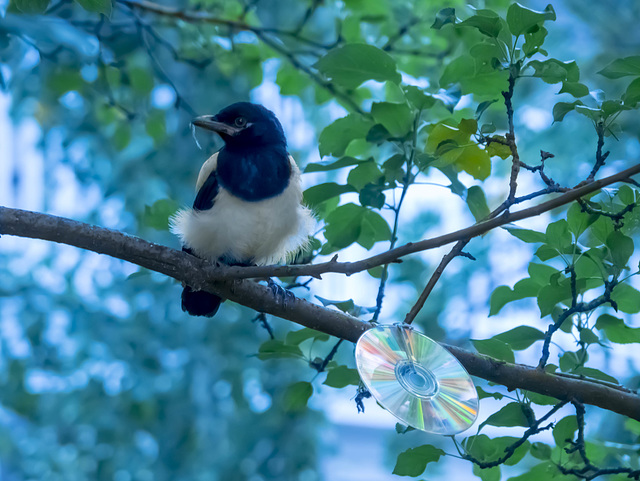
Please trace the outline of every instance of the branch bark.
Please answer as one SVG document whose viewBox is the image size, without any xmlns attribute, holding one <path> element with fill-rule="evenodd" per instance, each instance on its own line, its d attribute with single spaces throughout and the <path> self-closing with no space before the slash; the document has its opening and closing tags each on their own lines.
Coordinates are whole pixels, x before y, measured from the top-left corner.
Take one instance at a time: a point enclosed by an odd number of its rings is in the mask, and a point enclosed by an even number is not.
<svg viewBox="0 0 640 481">
<path fill-rule="evenodd" d="M 436 237 L 400 246 L 377 255 L 354 262 L 337 262 L 337 256 L 329 262 L 307 265 L 263 266 L 254 266 L 246 267 L 230 266 L 214 267 L 209 269 L 207 274 L 211 280 L 221 280 L 253 278 L 299 276 L 310 276 L 320 278 L 321 274 L 331 272 L 349 275 L 389 263 L 399 262 L 399 258 L 418 252 L 432 249 L 463 240 L 480 236 L 493 229 L 513 222 L 533 217 L 560 207 L 614 183 L 627 180 L 632 176 L 640 173 L 640 163 L 625 170 L 605 178 L 594 181 L 569 190 L 555 198 L 541 204 L 515 212 L 506 211 L 501 215 L 488 220 L 457 231 Z"/>
<path fill-rule="evenodd" d="M 22 210 L 0 207 L 0 234 L 34 238 L 66 244 L 121 259 L 164 274 L 198 288 L 206 290 L 248 307 L 277 316 L 349 341 L 355 342 L 371 325 L 340 312 L 315 305 L 301 299 L 294 299 L 283 305 L 267 287 L 248 280 L 212 281 L 208 272 L 213 268 L 210 263 L 180 251 L 146 241 L 124 233 L 64 218 Z M 640 420 L 640 395 L 624 388 L 605 385 L 583 379 L 575 379 L 548 373 L 532 367 L 503 362 L 456 347 L 444 345 L 460 361 L 470 374 L 504 385 L 510 390 L 519 388 L 555 397 L 561 400 L 576 400 Z M 620 174 L 633 175 L 628 170 L 616 175 L 618 180 L 623 180 Z"/>
</svg>

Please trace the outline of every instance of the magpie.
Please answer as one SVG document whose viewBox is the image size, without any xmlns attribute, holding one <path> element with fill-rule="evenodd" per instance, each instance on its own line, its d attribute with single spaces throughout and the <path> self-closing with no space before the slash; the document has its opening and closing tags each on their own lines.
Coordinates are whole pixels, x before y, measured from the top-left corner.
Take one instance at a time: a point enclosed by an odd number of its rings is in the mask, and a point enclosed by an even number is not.
<svg viewBox="0 0 640 481">
<path fill-rule="evenodd" d="M 232 265 L 267 265 L 281 262 L 299 251 L 306 243 L 314 222 L 311 212 L 303 205 L 300 172 L 293 158 L 289 155 L 284 131 L 275 114 L 263 106 L 247 102 L 239 102 L 226 107 L 217 114 L 197 117 L 191 122 L 195 126 L 215 132 L 224 140 L 224 146 L 205 161 L 200 170 L 196 184 L 196 195 L 193 207 L 178 211 L 171 219 L 171 231 L 179 237 L 187 253 L 221 264 Z M 182 309 L 192 315 L 213 317 L 223 300 L 214 294 L 195 290 L 186 284 L 182 294 Z"/>
</svg>

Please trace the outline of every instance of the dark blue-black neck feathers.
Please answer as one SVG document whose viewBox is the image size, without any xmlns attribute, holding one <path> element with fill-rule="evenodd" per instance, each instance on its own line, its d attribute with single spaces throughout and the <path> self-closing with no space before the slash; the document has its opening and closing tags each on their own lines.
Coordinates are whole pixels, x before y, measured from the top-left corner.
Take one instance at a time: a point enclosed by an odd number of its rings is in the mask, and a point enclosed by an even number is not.
<svg viewBox="0 0 640 481">
<path fill-rule="evenodd" d="M 283 192 L 289 184 L 291 173 L 291 168 L 285 144 L 273 144 L 261 145 L 252 146 L 246 145 L 239 148 L 235 146 L 227 145 L 219 152 L 217 170 L 217 175 L 220 185 L 236 196 L 247 201 L 260 201 L 276 196 Z"/>
<path fill-rule="evenodd" d="M 220 111 L 215 117 L 215 121 L 233 127 L 234 134 L 221 134 L 226 144 L 219 152 L 217 164 L 217 176 L 219 184 L 234 195 L 246 201 L 259 201 L 276 196 L 283 192 L 289 184 L 291 172 L 286 140 L 282 126 L 273 112 L 260 105 L 244 102 L 237 102 Z"/>
</svg>

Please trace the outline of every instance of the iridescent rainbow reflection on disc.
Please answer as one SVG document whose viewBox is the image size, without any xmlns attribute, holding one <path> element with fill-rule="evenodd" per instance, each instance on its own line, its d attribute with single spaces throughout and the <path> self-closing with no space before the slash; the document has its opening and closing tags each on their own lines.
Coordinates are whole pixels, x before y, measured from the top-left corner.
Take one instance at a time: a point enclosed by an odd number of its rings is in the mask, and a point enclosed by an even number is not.
<svg viewBox="0 0 640 481">
<path fill-rule="evenodd" d="M 433 340 L 406 325 L 377 326 L 365 332 L 357 342 L 355 355 L 357 368 L 364 383 L 375 399 L 387 410 L 404 423 L 427 432 L 445 435 L 457 434 L 469 428 L 477 418 L 479 404 L 476 389 L 468 373 L 455 357 Z"/>
</svg>

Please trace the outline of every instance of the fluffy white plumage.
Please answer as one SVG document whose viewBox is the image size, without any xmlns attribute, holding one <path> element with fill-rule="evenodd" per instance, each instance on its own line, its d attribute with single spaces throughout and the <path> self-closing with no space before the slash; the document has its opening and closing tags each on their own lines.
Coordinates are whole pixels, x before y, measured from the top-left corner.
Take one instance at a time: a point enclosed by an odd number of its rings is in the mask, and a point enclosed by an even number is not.
<svg viewBox="0 0 640 481">
<path fill-rule="evenodd" d="M 240 261 L 250 260 L 257 265 L 267 265 L 280 262 L 296 254 L 306 243 L 315 223 L 310 210 L 302 205 L 302 193 L 300 172 L 293 158 L 289 156 L 292 173 L 289 184 L 283 193 L 269 199 L 253 202 L 245 201 L 233 195 L 220 185 L 212 209 L 199 211 L 188 208 L 180 210 L 170 219 L 171 231 L 179 237 L 184 245 L 193 249 L 194 253 L 200 257 L 215 261 L 223 256 Z M 196 188 L 196 193 L 217 166 L 218 153 L 214 153 L 203 165 L 199 173 Z"/>
</svg>

